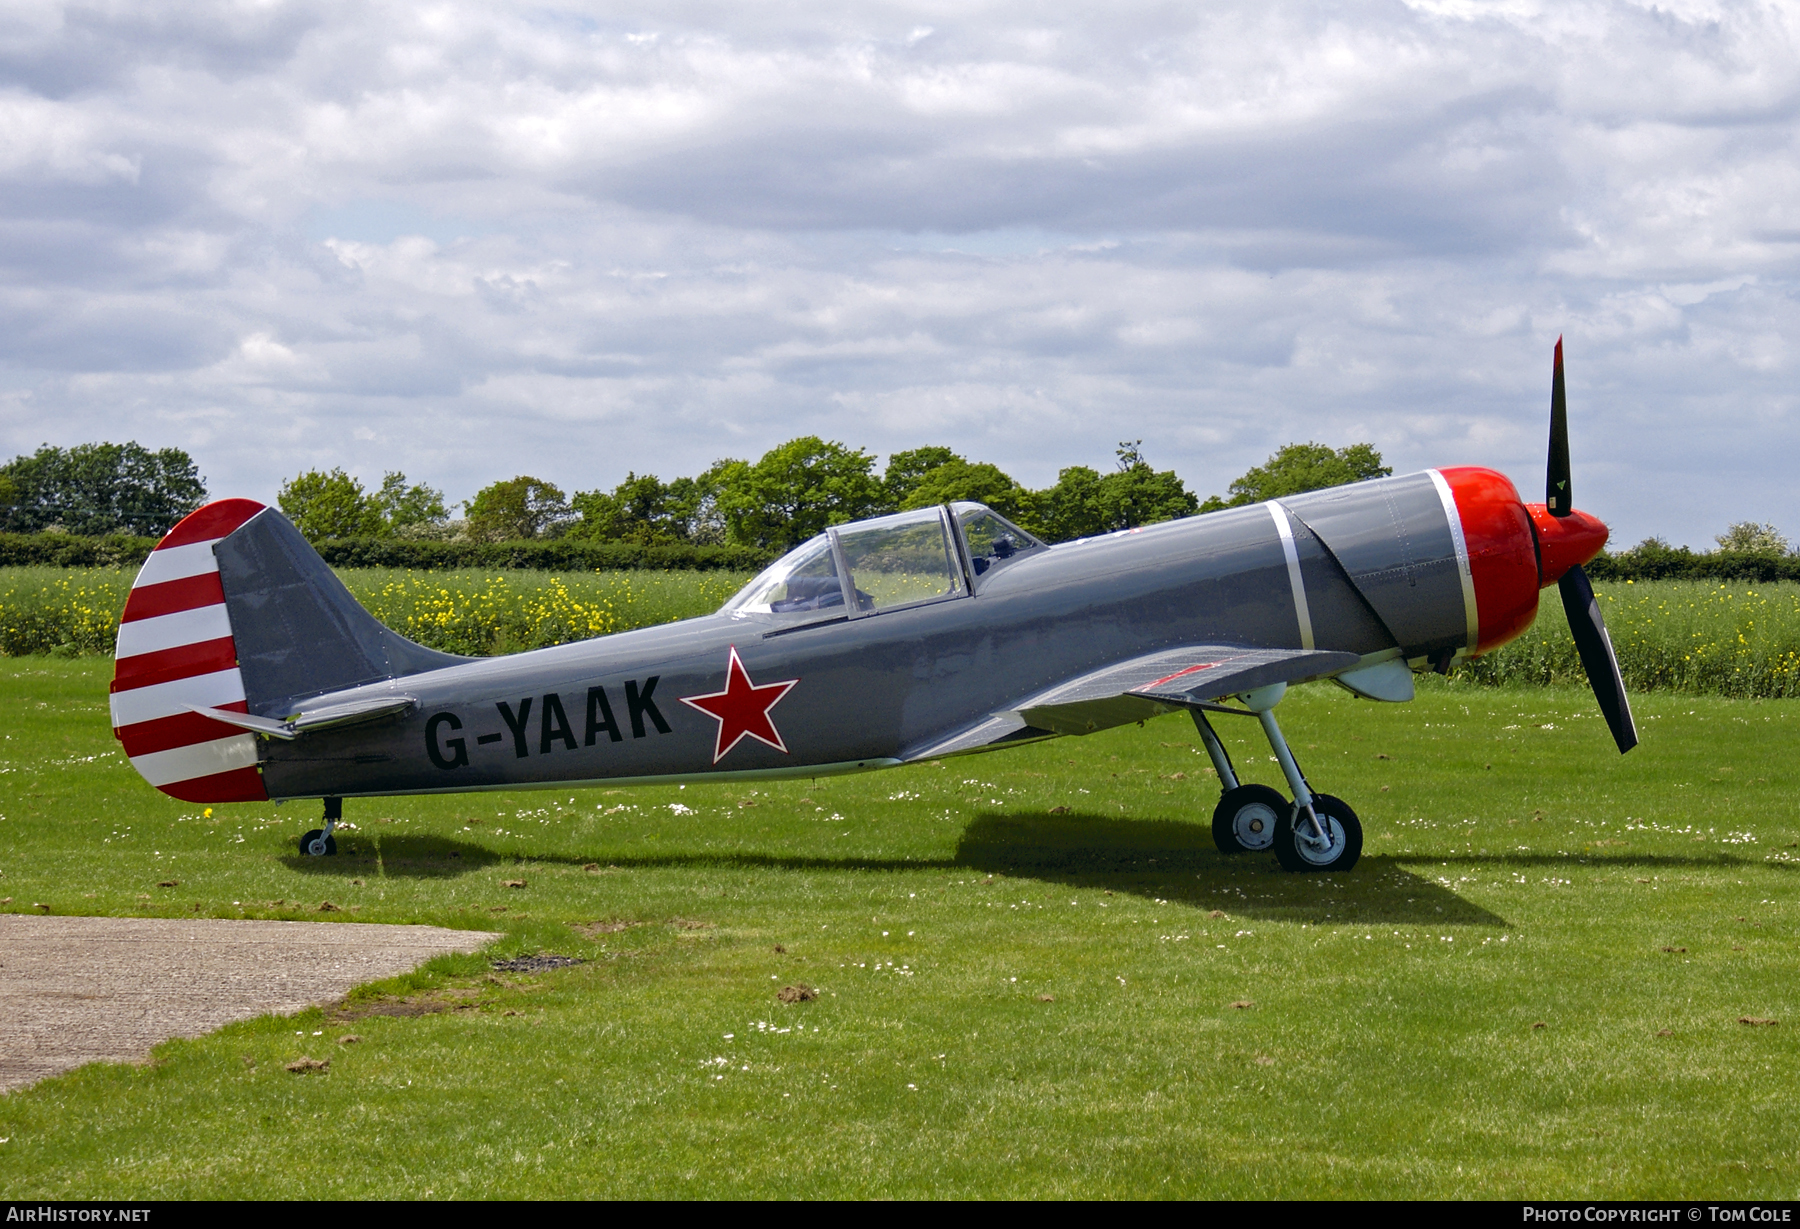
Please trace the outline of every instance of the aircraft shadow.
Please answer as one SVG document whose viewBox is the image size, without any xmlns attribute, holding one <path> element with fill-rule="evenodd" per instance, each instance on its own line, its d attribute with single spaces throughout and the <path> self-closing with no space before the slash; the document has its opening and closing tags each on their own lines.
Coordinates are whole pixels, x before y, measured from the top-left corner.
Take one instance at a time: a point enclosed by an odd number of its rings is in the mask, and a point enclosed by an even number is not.
<svg viewBox="0 0 1800 1229">
<path fill-rule="evenodd" d="M 1268 854 L 1222 855 L 1215 847 L 1208 827 L 1191 823 L 1122 819 L 1096 815 L 1071 814 L 1060 816 L 982 815 L 967 828 L 957 850 L 956 863 L 984 872 L 1130 894 L 1206 911 L 1221 910 L 1230 917 L 1340 924 L 1507 926 L 1505 919 L 1416 874 L 1393 858 L 1365 856 L 1350 874 L 1288 874 Z"/>
<path fill-rule="evenodd" d="M 442 879 L 458 877 L 513 858 L 475 844 L 449 838 L 426 835 L 369 836 L 360 834 L 339 840 L 335 856 L 324 858 L 303 857 L 296 849 L 281 860 L 291 869 L 310 875 L 344 879 L 384 874 L 390 878 Z"/>
<path fill-rule="evenodd" d="M 529 862 L 605 866 L 610 869 L 719 868 L 878 873 L 925 870 L 958 870 L 1131 895 L 1208 912 L 1217 908 L 1231 917 L 1341 924 L 1508 926 L 1506 920 L 1407 868 L 1407 863 L 1459 864 L 1458 857 L 1408 858 L 1365 856 L 1349 875 L 1293 875 L 1282 871 L 1269 854 L 1226 856 L 1216 850 L 1207 826 L 1184 822 L 1135 820 L 1076 813 L 1062 816 L 981 814 L 965 829 L 952 858 L 845 858 L 753 853 L 676 853 L 645 856 L 528 854 Z M 378 835 L 358 833 L 340 842 L 337 856 L 321 859 L 289 854 L 282 861 L 292 869 L 313 876 L 346 879 L 385 874 L 388 878 L 449 879 L 518 859 L 471 842 L 430 835 Z M 1587 857 L 1588 865 L 1606 861 L 1643 868 L 1658 865 L 1719 865 L 1722 859 Z M 1516 855 L 1462 859 L 1467 862 L 1569 865 L 1573 856 Z"/>
</svg>

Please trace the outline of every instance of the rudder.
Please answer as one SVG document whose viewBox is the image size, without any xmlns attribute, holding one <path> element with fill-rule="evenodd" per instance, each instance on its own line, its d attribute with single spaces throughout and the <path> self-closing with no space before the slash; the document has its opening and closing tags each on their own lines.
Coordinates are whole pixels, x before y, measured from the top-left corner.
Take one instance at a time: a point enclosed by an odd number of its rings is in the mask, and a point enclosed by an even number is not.
<svg viewBox="0 0 1800 1229">
<path fill-rule="evenodd" d="M 192 711 L 196 707 L 249 712 L 214 546 L 265 508 L 252 500 L 224 500 L 207 505 L 178 523 L 150 554 L 135 580 L 120 620 L 110 701 L 113 728 L 134 768 L 152 784 L 175 798 L 198 803 L 265 800 L 255 736 Z"/>
<path fill-rule="evenodd" d="M 265 801 L 256 736 L 192 710 L 209 708 L 283 720 L 304 698 L 459 664 L 467 659 L 426 649 L 389 630 L 364 609 L 282 513 L 250 500 L 212 502 L 181 521 L 157 546 L 135 580 L 120 622 L 111 704 L 115 733 L 138 772 L 164 792 L 189 802 Z"/>
</svg>

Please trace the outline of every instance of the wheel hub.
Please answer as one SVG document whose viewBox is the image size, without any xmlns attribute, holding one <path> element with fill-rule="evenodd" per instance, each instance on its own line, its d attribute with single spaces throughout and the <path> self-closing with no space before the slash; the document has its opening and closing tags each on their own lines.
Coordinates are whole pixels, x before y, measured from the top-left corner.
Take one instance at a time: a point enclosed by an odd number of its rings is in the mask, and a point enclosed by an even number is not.
<svg viewBox="0 0 1800 1229">
<path fill-rule="evenodd" d="M 1321 814 L 1320 819 L 1326 833 L 1326 839 L 1322 840 L 1311 831 L 1311 824 L 1302 822 L 1296 825 L 1295 844 L 1296 850 L 1303 859 L 1314 865 L 1328 865 L 1337 859 L 1344 851 L 1347 839 L 1342 823 L 1334 817 Z"/>
<path fill-rule="evenodd" d="M 1277 816 L 1271 808 L 1261 803 L 1252 803 L 1240 809 L 1234 817 L 1232 825 L 1233 833 L 1244 849 L 1253 851 L 1266 849 L 1272 846 L 1277 825 Z"/>
</svg>

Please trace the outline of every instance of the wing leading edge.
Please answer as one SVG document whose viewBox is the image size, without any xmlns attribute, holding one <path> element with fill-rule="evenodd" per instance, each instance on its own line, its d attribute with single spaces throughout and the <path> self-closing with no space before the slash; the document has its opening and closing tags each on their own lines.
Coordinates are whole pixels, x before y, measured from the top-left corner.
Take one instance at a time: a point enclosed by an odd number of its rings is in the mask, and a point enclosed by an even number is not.
<svg viewBox="0 0 1800 1229">
<path fill-rule="evenodd" d="M 1258 649 L 1229 645 L 1201 645 L 1161 651 L 1107 666 L 1028 697 L 1009 710 L 994 714 L 972 727 L 903 755 L 910 761 L 978 751 L 1052 736 L 1087 734 L 1279 683 L 1298 683 L 1334 675 L 1357 665 L 1362 659 L 1355 653 L 1306 650 Z"/>
</svg>

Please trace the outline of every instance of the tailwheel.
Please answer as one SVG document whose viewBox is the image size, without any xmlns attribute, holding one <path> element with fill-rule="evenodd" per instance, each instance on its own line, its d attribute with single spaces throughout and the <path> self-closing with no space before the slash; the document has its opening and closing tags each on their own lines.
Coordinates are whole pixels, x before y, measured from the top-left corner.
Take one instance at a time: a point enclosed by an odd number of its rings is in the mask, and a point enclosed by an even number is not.
<svg viewBox="0 0 1800 1229">
<path fill-rule="evenodd" d="M 320 857 L 336 855 L 335 838 L 322 829 L 316 829 L 308 832 L 301 837 L 299 843 L 300 853 L 304 856 Z"/>
<path fill-rule="evenodd" d="M 1227 854 L 1268 850 L 1273 845 L 1283 817 L 1292 808 L 1284 796 L 1271 787 L 1247 783 L 1226 791 L 1215 808 L 1212 823 L 1213 838 L 1219 850 Z"/>
<path fill-rule="evenodd" d="M 342 819 L 342 797 L 328 796 L 323 799 L 325 828 L 308 832 L 300 838 L 299 847 L 302 856 L 319 857 L 336 855 L 336 844 L 332 832 Z"/>
<path fill-rule="evenodd" d="M 1314 794 L 1312 801 L 1313 809 L 1325 833 L 1322 840 L 1310 819 L 1298 806 L 1289 807 L 1283 817 L 1274 844 L 1276 856 L 1284 869 L 1293 872 L 1322 871 L 1349 871 L 1359 859 L 1363 842 L 1361 825 L 1353 810 L 1341 799 L 1326 794 Z"/>
</svg>

